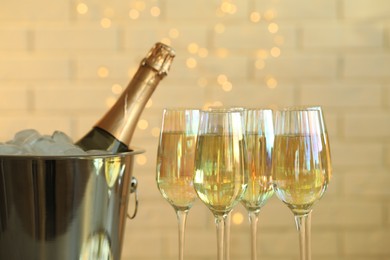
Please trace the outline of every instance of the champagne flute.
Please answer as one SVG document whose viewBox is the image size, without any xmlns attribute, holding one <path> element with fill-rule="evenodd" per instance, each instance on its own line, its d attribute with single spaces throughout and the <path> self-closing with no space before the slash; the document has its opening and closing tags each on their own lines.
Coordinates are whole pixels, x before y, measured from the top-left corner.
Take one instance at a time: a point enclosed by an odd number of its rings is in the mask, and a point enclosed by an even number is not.
<svg viewBox="0 0 390 260">
<path fill-rule="evenodd" d="M 248 168 L 249 174 L 248 185 L 241 202 L 248 212 L 249 219 L 251 227 L 251 260 L 257 260 L 257 231 L 258 217 L 260 210 L 274 193 L 273 188 L 271 172 L 272 153 L 274 141 L 273 112 L 269 109 L 248 109 L 246 112 L 246 139 L 248 158 Z"/>
<path fill-rule="evenodd" d="M 288 206 L 294 215 L 297 229 L 299 232 L 301 260 L 311 260 L 311 242 L 310 238 L 311 218 L 312 207 L 323 195 L 329 182 L 331 174 L 331 160 L 329 142 L 321 107 L 296 107 L 294 108 L 287 108 L 276 113 L 275 139 L 272 169 L 272 173 L 275 192 L 278 198 Z"/>
<path fill-rule="evenodd" d="M 231 211 L 226 215 L 224 223 L 224 260 L 229 260 L 230 258 L 230 233 L 231 221 L 232 211 Z M 232 107 L 224 108 L 220 106 L 211 106 L 207 108 L 209 109 L 207 110 L 235 110 L 245 112 L 246 110 L 246 108 L 242 107 L 235 107 L 237 106 Z M 245 120 L 245 113 L 244 115 L 243 114 Z"/>
<path fill-rule="evenodd" d="M 159 141 L 157 156 L 157 172 L 156 179 L 158 188 L 163 196 L 173 207 L 177 216 L 179 227 L 179 259 L 184 260 L 184 242 L 186 219 L 189 211 L 197 197 L 193 185 L 195 148 L 199 123 L 199 110 L 193 109 L 175 109 L 164 109 L 163 114 L 163 121 Z"/>
<path fill-rule="evenodd" d="M 218 252 L 218 260 L 223 260 L 225 252 L 224 246 L 224 235 L 225 219 L 234 206 L 238 204 L 247 185 L 247 181 L 248 177 L 245 169 L 246 159 L 246 147 L 244 135 L 244 110 L 240 109 L 226 109 L 220 108 L 207 111 L 201 111 L 198 138 L 196 145 L 194 187 L 198 196 L 203 203 L 210 209 L 214 216 L 217 230 Z M 227 248 L 226 252 L 230 251 Z"/>
</svg>

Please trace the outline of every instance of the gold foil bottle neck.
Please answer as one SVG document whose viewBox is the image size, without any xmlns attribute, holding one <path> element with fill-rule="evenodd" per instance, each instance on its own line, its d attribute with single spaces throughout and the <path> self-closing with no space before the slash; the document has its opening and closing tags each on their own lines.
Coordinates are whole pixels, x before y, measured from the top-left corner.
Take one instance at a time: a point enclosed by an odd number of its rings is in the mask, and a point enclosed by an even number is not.
<svg viewBox="0 0 390 260">
<path fill-rule="evenodd" d="M 174 57 L 176 55 L 174 50 L 170 47 L 169 46 L 159 42 L 155 44 L 155 45 L 149 52 L 145 58 L 143 59 L 142 64 L 144 66 L 148 66 L 156 70 L 158 74 L 162 76 L 166 76 L 167 75 L 171 65 Z"/>
<path fill-rule="evenodd" d="M 167 75 L 175 55 L 174 49 L 162 43 L 157 42 L 151 49 L 142 61 L 139 68 L 124 91 L 112 107 L 101 119 L 95 126 L 108 132 L 117 140 L 128 146 L 129 146 L 138 121 L 143 110 L 147 102 L 153 93 L 160 81 Z"/>
</svg>

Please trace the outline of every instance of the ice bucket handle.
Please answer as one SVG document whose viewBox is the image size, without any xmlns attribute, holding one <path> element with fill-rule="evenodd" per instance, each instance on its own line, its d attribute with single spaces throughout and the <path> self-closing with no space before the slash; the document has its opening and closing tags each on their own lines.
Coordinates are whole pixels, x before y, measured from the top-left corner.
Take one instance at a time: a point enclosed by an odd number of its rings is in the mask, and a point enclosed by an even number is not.
<svg viewBox="0 0 390 260">
<path fill-rule="evenodd" d="M 137 213 L 138 207 L 138 195 L 137 190 L 138 182 L 137 180 L 133 175 L 132 178 L 130 186 L 130 198 L 133 193 L 134 193 L 135 207 L 133 213 L 131 215 L 128 213 L 127 212 L 127 217 L 130 219 L 134 219 Z"/>
</svg>

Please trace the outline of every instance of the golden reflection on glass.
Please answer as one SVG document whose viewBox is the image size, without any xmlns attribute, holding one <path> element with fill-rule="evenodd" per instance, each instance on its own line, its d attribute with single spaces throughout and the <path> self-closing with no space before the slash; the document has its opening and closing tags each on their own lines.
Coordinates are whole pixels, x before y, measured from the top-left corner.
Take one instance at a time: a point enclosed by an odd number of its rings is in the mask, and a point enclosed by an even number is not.
<svg viewBox="0 0 390 260">
<path fill-rule="evenodd" d="M 95 158 L 93 161 L 93 163 L 95 170 L 95 174 L 98 176 L 100 173 L 101 169 L 103 165 L 103 159 L 99 158 Z"/>
<path fill-rule="evenodd" d="M 118 177 L 122 175 L 125 169 L 125 165 L 121 163 L 121 159 L 116 157 L 112 158 L 110 158 L 105 161 L 105 166 L 104 164 L 105 172 L 105 177 L 106 183 L 109 189 L 109 196 L 110 194 L 110 190 L 113 188 L 117 181 Z"/>
<path fill-rule="evenodd" d="M 114 260 L 113 255 L 111 251 L 111 243 L 109 238 L 104 232 L 100 232 L 90 237 L 82 247 L 81 255 L 80 256 L 79 260 L 88 260 L 95 259 Z"/>
</svg>

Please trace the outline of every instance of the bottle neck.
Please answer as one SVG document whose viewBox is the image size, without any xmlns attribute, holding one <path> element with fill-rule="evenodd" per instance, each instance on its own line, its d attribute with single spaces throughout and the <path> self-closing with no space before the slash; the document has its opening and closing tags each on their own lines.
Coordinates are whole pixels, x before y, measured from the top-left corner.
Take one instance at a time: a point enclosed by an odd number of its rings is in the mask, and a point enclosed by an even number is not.
<svg viewBox="0 0 390 260">
<path fill-rule="evenodd" d="M 121 142 L 127 145 L 129 145 L 137 125 L 140 116 L 146 104 L 160 81 L 164 76 L 163 74 L 159 74 L 153 69 L 148 66 L 141 66 L 138 70 L 125 90 L 114 105 L 101 119 L 95 126 L 100 128 L 108 132 Z"/>
</svg>

